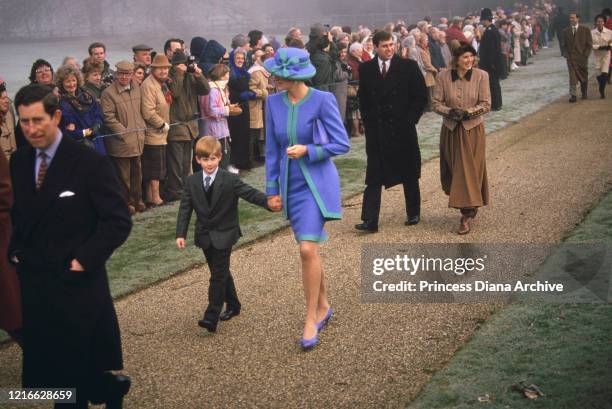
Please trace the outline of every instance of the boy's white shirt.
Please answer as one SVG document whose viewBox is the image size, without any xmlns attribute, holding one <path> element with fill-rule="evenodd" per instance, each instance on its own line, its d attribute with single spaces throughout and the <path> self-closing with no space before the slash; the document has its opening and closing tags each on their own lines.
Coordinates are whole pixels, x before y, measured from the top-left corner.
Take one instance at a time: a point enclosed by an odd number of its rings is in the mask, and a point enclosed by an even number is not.
<svg viewBox="0 0 612 409">
<path fill-rule="evenodd" d="M 209 185 L 211 185 L 214 181 L 218 172 L 219 168 L 218 166 L 212 174 L 208 174 L 203 168 L 203 182 L 205 185 L 205 180 L 206 176 L 210 176 L 211 180 L 210 179 Z"/>
</svg>

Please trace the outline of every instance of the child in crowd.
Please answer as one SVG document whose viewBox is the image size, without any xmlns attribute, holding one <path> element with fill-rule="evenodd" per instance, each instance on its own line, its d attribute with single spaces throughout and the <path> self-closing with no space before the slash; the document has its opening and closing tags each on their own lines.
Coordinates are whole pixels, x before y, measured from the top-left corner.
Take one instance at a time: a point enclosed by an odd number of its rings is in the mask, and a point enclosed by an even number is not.
<svg viewBox="0 0 612 409">
<path fill-rule="evenodd" d="M 228 84 L 229 78 L 229 68 L 223 64 L 217 64 L 210 69 L 209 78 L 210 91 L 208 95 L 200 96 L 200 105 L 201 115 L 204 121 L 204 135 L 211 135 L 221 142 L 223 154 L 223 158 L 220 164 L 222 169 L 228 169 L 230 162 L 230 134 L 228 124 L 227 117 L 233 114 L 233 111 L 237 109 L 237 104 L 230 104 Z"/>
</svg>

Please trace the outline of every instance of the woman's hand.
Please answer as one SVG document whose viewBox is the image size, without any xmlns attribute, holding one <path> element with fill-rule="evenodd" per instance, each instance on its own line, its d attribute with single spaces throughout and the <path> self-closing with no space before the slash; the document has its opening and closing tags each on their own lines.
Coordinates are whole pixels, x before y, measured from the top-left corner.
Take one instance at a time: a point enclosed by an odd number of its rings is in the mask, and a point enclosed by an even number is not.
<svg viewBox="0 0 612 409">
<path fill-rule="evenodd" d="M 93 135 L 93 130 L 90 128 L 86 128 L 88 129 L 84 129 L 83 133 L 85 137 L 89 137 Z"/>
<path fill-rule="evenodd" d="M 287 148 L 287 154 L 289 158 L 293 159 L 297 159 L 302 157 L 306 155 L 308 151 L 306 146 L 304 145 L 294 145 L 292 146 Z"/>
<path fill-rule="evenodd" d="M 66 130 L 70 131 L 74 131 L 76 128 L 75 124 L 71 123 L 66 126 Z"/>
<path fill-rule="evenodd" d="M 267 200 L 268 207 L 273 211 L 275 212 L 279 212 L 282 208 L 282 203 L 281 198 L 278 194 L 274 196 L 269 196 Z"/>
</svg>

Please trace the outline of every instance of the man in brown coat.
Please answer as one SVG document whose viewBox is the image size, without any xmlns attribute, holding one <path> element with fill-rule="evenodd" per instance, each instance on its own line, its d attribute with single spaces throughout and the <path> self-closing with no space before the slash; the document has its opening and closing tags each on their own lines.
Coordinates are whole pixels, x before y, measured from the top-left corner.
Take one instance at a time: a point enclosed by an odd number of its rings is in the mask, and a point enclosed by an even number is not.
<svg viewBox="0 0 612 409">
<path fill-rule="evenodd" d="M 132 81 L 133 70 L 134 66 L 131 62 L 123 60 L 116 64 L 117 71 L 115 81 L 102 93 L 101 102 L 105 123 L 113 135 L 105 137 L 105 142 L 107 153 L 111 158 L 122 185 L 124 198 L 128 204 L 130 213 L 134 214 L 137 210 L 143 212 L 146 208 L 142 200 L 142 183 L 141 156 L 143 152 L 145 135 L 144 130 L 146 126 L 141 113 L 141 91 L 139 86 Z"/>
<path fill-rule="evenodd" d="M 12 229 L 11 224 L 10 212 L 13 202 L 13 197 L 9 172 L 8 161 L 4 154 L 0 153 L 0 329 L 5 330 L 21 345 L 21 339 L 20 332 L 22 319 L 21 317 L 20 288 L 18 279 L 14 267 L 9 263 L 7 253 Z"/>
<path fill-rule="evenodd" d="M 172 102 L 170 106 L 170 120 L 173 124 L 168 133 L 168 143 L 166 151 L 167 176 L 163 185 L 162 194 L 164 201 L 169 202 L 179 200 L 182 194 L 183 185 L 187 177 L 191 174 L 192 152 L 192 142 L 198 135 L 198 96 L 208 94 L 210 89 L 208 83 L 201 70 L 194 62 L 190 64 L 187 57 L 183 51 L 177 49 L 171 59 L 172 67 L 169 74 L 170 78 L 170 89 L 172 93 Z"/>
<path fill-rule="evenodd" d="M 569 72 L 569 83 L 570 97 L 569 102 L 573 103 L 577 101 L 576 85 L 580 81 L 582 98 L 587 100 L 588 70 L 588 59 L 592 49 L 592 37 L 589 29 L 579 24 L 579 15 L 574 12 L 569 14 L 570 22 L 570 27 L 565 28 L 561 36 L 561 47 L 563 56 L 566 58 Z"/>
</svg>

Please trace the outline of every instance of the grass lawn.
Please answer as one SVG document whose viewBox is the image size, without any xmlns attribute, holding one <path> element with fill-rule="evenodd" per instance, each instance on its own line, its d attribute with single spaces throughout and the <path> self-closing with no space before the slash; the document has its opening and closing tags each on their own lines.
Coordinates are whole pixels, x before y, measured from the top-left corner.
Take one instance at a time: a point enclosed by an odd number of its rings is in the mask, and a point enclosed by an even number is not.
<svg viewBox="0 0 612 409">
<path fill-rule="evenodd" d="M 495 408 L 612 409 L 612 305 L 563 304 L 538 306 L 512 305 L 496 313 L 479 329 L 470 341 L 455 355 L 446 368 L 435 374 L 421 393 L 408 408 Z M 610 192 L 575 231 L 567 238 L 567 242 L 598 241 L 612 243 L 612 192 Z M 538 386 L 546 396 L 531 401 L 511 387 L 520 381 Z M 480 403 L 477 398 L 489 394 L 489 403 Z"/>
</svg>

